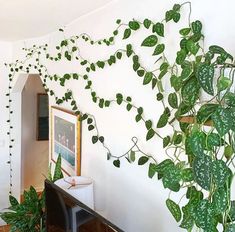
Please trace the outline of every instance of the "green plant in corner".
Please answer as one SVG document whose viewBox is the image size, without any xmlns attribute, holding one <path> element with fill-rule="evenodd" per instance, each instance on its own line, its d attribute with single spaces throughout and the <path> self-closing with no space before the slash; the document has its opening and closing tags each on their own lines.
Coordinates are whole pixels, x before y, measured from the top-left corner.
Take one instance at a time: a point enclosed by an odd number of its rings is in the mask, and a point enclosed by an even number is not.
<svg viewBox="0 0 235 232">
<path fill-rule="evenodd" d="M 180 227 L 190 232 L 195 226 L 206 232 L 217 232 L 219 223 L 223 228 L 223 232 L 230 232 L 235 230 L 235 201 L 231 195 L 231 188 L 235 172 L 235 94 L 233 90 L 235 69 L 233 56 L 220 46 L 212 45 L 206 50 L 204 46 L 203 24 L 198 20 L 191 22 L 191 2 L 186 2 L 182 4 L 176 4 L 166 12 L 163 20 L 156 22 L 146 18 L 142 22 L 134 19 L 127 23 L 123 23 L 119 20 L 115 21 L 118 25 L 110 37 L 95 41 L 86 33 L 63 40 L 56 46 L 58 52 L 55 56 L 47 51 L 47 44 L 26 49 L 26 61 L 19 61 L 9 65 L 9 91 L 7 95 L 11 103 L 10 89 L 13 78 L 17 72 L 38 72 L 42 78 L 45 89 L 58 105 L 68 102 L 76 115 L 80 115 L 80 119 L 87 122 L 88 131 L 92 132 L 92 144 L 100 143 L 107 152 L 107 159 L 112 160 L 115 167 L 120 168 L 122 157 L 132 164 L 136 160 L 140 166 L 148 164 L 148 176 L 152 179 L 155 175 L 170 192 L 166 205 L 176 221 L 180 223 Z M 166 153 L 166 158 L 159 163 L 154 155 L 147 154 L 139 148 L 137 137 L 132 139 L 133 145 L 127 152 L 119 156 L 114 156 L 105 143 L 105 139 L 99 132 L 95 117 L 88 113 L 81 112 L 72 91 L 67 88 L 62 96 L 58 96 L 54 90 L 48 87 L 57 82 L 63 87 L 71 80 L 80 80 L 85 82 L 85 90 L 90 91 L 91 101 L 101 108 L 108 108 L 116 104 L 136 113 L 135 119 L 137 123 L 144 123 L 146 130 L 146 141 L 159 138 Z M 156 100 L 162 104 L 163 110 L 157 121 L 146 119 L 144 107 L 135 105 L 132 96 L 125 96 L 120 92 L 114 94 L 114 99 L 106 99 L 102 96 L 98 96 L 89 77 L 89 73 L 114 65 L 123 58 L 132 60 L 132 68 L 145 87 L 150 85 L 156 96 Z M 123 27 L 121 39 L 126 42 L 134 33 L 140 32 L 144 28 L 147 34 L 140 47 L 149 49 L 156 59 L 154 70 L 148 70 L 142 63 L 132 44 L 127 43 L 125 47 L 119 49 L 104 60 L 90 61 L 82 57 L 77 43 L 81 39 L 92 45 L 113 45 Z M 179 43 L 173 63 L 169 61 L 165 52 L 168 48 L 166 37 L 166 24 L 173 25 L 181 20 L 181 9 L 185 6 L 189 6 L 189 16 L 187 20 L 187 25 L 179 30 Z M 50 74 L 42 61 L 46 59 L 56 62 L 61 60 L 72 61 L 78 61 L 84 73 Z M 175 202 L 171 196 L 172 192 L 181 192 L 183 201 Z M 161 137 L 161 131 L 167 127 L 172 129 L 167 136 Z M 11 106 L 8 106 L 9 110 L 9 131 L 11 131 Z M 49 179 L 54 180 L 60 177 L 60 173 L 56 172 L 53 179 L 50 174 Z M 170 92 L 164 90 L 163 86 L 170 86 Z M 202 94 L 207 95 L 207 99 L 202 98 Z M 35 65 L 31 65 L 28 60 L 32 61 Z"/>
<path fill-rule="evenodd" d="M 0 216 L 10 227 L 10 231 L 13 232 L 17 231 L 20 232 L 46 232 L 45 223 L 45 197 L 44 190 L 42 193 L 38 194 L 32 185 L 28 191 L 24 191 L 23 196 L 23 200 L 20 204 L 17 199 L 11 195 L 9 197 L 10 207 L 4 211 L 0 212 Z M 63 178 L 63 174 L 61 170 L 61 155 L 59 155 L 56 162 L 53 179 L 51 173 L 51 168 L 48 175 L 48 179 L 53 182 L 61 178 Z"/>
</svg>

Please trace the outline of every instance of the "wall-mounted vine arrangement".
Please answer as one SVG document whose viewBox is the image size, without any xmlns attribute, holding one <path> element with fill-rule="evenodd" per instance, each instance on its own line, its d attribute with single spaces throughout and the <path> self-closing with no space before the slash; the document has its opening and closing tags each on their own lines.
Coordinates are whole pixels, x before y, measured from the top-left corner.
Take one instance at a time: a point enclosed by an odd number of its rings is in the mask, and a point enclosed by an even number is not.
<svg viewBox="0 0 235 232">
<path fill-rule="evenodd" d="M 235 201 L 231 199 L 231 187 L 235 169 L 234 159 L 235 143 L 235 93 L 230 89 L 233 84 L 234 72 L 233 57 L 221 47 L 214 45 L 210 46 L 208 51 L 204 50 L 203 44 L 202 23 L 198 20 L 191 22 L 191 3 L 187 2 L 180 5 L 176 4 L 166 12 L 163 20 L 158 23 L 146 18 L 142 21 L 134 20 L 123 24 L 119 18 L 116 22 L 118 26 L 108 38 L 95 41 L 87 34 L 83 34 L 64 39 L 56 48 L 58 52 L 54 55 L 49 53 L 47 44 L 24 49 L 26 53 L 26 60 L 9 64 L 9 91 L 7 95 L 11 103 L 11 87 L 13 78 L 19 73 L 39 73 L 43 81 L 43 85 L 46 91 L 59 105 L 65 102 L 69 102 L 74 113 L 81 116 L 81 120 L 87 122 L 88 130 L 93 132 L 92 144 L 101 143 L 107 151 L 107 158 L 111 160 L 116 167 L 120 167 L 122 158 L 126 158 L 131 163 L 138 159 L 138 165 L 149 164 L 148 175 L 151 179 L 155 175 L 162 181 L 164 188 L 168 188 L 172 192 L 184 191 L 185 205 L 182 205 L 182 201 L 176 202 L 169 198 L 166 201 L 166 205 L 176 221 L 180 223 L 180 227 L 190 231 L 195 226 L 209 232 L 218 231 L 218 225 L 221 224 L 224 232 L 235 231 Z M 167 158 L 160 163 L 152 156 L 147 154 L 139 148 L 137 138 L 132 138 L 133 145 L 124 155 L 113 155 L 110 149 L 105 144 L 105 139 L 99 132 L 95 117 L 88 113 L 81 112 L 71 90 L 66 90 L 63 96 L 59 96 L 49 87 L 48 82 L 56 82 L 65 87 L 68 80 L 84 80 L 86 84 L 85 89 L 90 92 L 91 100 L 101 108 L 110 107 L 115 104 L 125 107 L 127 111 L 136 111 L 135 121 L 144 123 L 146 127 L 146 140 L 157 138 L 162 140 L 163 147 L 166 151 Z M 97 94 L 88 75 L 107 66 L 112 66 L 120 60 L 128 58 L 132 60 L 133 68 L 137 76 L 141 77 L 145 86 L 150 85 L 156 94 L 156 100 L 161 102 L 164 109 L 155 126 L 153 121 L 144 117 L 144 107 L 135 105 L 131 96 L 124 96 L 121 92 L 116 94 L 116 99 L 105 99 Z M 141 62 L 140 58 L 130 43 L 124 48 L 119 49 L 105 60 L 99 60 L 94 63 L 82 57 L 79 48 L 79 43 L 81 39 L 92 45 L 101 45 L 110 46 L 114 44 L 116 39 L 120 37 L 125 41 L 143 28 L 147 29 L 148 34 L 140 46 L 152 48 L 153 54 L 157 59 L 155 70 L 147 70 Z M 177 23 L 181 18 L 180 10 L 187 5 L 189 6 L 188 26 L 179 30 L 180 40 L 180 45 L 175 57 L 175 62 L 171 64 L 164 53 L 167 46 L 163 41 L 165 34 L 165 25 L 169 23 Z M 68 61 L 77 60 L 84 69 L 84 73 L 65 73 L 64 75 L 50 74 L 41 60 L 44 58 L 56 62 L 64 59 Z M 9 117 L 10 159 L 12 155 L 11 150 L 14 142 L 11 137 L 11 121 L 13 110 L 9 104 Z M 172 133 L 164 137 L 158 132 L 167 125 L 171 125 Z M 162 81 L 166 81 L 171 88 L 172 92 L 166 92 L 162 86 Z M 201 95 L 204 91 L 209 96 L 209 100 L 202 100 Z M 186 115 L 189 120 L 182 122 Z M 211 126 L 206 128 L 208 121 Z M 167 151 L 173 151 L 172 155 Z M 219 74 L 215 75 L 217 69 Z M 36 64 L 32 65 L 33 60 Z"/>
</svg>

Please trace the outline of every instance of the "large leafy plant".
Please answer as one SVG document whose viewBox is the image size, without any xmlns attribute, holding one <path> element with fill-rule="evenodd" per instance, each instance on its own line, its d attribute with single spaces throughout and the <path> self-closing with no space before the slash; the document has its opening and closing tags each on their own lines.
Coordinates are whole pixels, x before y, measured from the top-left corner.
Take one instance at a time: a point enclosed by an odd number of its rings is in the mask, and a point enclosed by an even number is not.
<svg viewBox="0 0 235 232">
<path fill-rule="evenodd" d="M 42 193 L 38 194 L 32 185 L 28 191 L 24 191 L 23 196 L 23 200 L 20 204 L 16 198 L 11 195 L 9 197 L 10 207 L 2 212 L 0 212 L 0 216 L 10 227 L 10 231 L 13 232 L 17 231 L 20 232 L 46 232 L 45 221 L 45 197 L 44 190 Z M 47 179 L 53 182 L 61 178 L 63 178 L 63 174 L 61 168 L 61 155 L 59 155 L 55 165 L 54 174 L 52 175 L 51 166 L 50 164 L 49 171 Z"/>
<path fill-rule="evenodd" d="M 43 81 L 43 85 L 48 94 L 53 97 L 58 105 L 68 101 L 75 114 L 80 116 L 80 120 L 87 122 L 88 131 L 92 133 L 92 144 L 100 143 L 107 152 L 107 159 L 112 160 L 114 165 L 119 168 L 123 157 L 132 164 L 138 157 L 138 165 L 149 165 L 148 174 L 149 178 L 157 177 L 170 192 L 182 192 L 184 201 L 175 202 L 172 197 L 166 200 L 166 205 L 181 228 L 191 231 L 195 226 L 206 231 L 214 232 L 218 230 L 220 224 L 224 232 L 230 232 L 235 230 L 235 201 L 231 197 L 231 189 L 235 167 L 234 163 L 235 139 L 235 95 L 233 87 L 234 71 L 233 56 L 220 46 L 215 45 L 209 46 L 208 51 L 204 47 L 204 39 L 202 24 L 199 20 L 191 22 L 191 4 L 187 2 L 182 4 L 176 4 L 166 12 L 163 20 L 156 22 L 146 18 L 142 21 L 134 20 L 123 24 L 119 18 L 115 23 L 119 24 L 110 37 L 95 41 L 87 33 L 63 39 L 56 47 L 58 53 L 54 55 L 49 53 L 47 44 L 26 49 L 26 60 L 10 64 L 9 83 L 9 91 L 7 95 L 11 103 L 12 80 L 17 72 L 38 72 Z M 86 82 L 85 89 L 90 92 L 91 100 L 101 108 L 108 108 L 114 104 L 125 106 L 126 110 L 136 112 L 135 119 L 137 123 L 144 122 L 146 129 L 146 140 L 157 138 L 162 140 L 162 145 L 166 152 L 167 158 L 160 162 L 153 156 L 142 151 L 139 146 L 137 137 L 132 139 L 134 145 L 123 155 L 115 156 L 105 143 L 105 138 L 99 133 L 95 117 L 88 113 L 81 112 L 72 91 L 67 88 L 63 96 L 58 96 L 52 87 L 55 82 L 59 83 L 63 88 L 71 80 L 75 81 L 80 79 Z M 114 65 L 123 58 L 132 59 L 132 67 L 137 76 L 141 78 L 144 86 L 151 85 L 152 89 L 156 94 L 156 100 L 162 103 L 163 110 L 157 122 L 145 118 L 144 107 L 135 105 L 131 96 L 125 96 L 119 91 L 114 99 L 107 99 L 97 94 L 93 87 L 89 74 L 105 67 Z M 153 71 L 146 69 L 141 61 L 141 57 L 136 53 L 133 45 L 128 42 L 124 48 L 119 49 L 105 60 L 91 61 L 82 57 L 78 44 L 79 40 L 83 40 L 91 45 L 105 45 L 110 46 L 114 44 L 123 27 L 121 39 L 125 42 L 134 34 L 144 28 L 148 33 L 140 45 L 144 48 L 152 49 L 152 56 L 156 58 L 155 67 Z M 179 45 L 175 54 L 175 60 L 171 62 L 167 59 L 166 52 L 168 44 L 164 42 L 166 31 L 165 25 L 177 23 L 181 18 L 180 8 L 190 4 L 188 25 L 179 30 Z M 65 73 L 64 75 L 50 74 L 42 60 L 46 59 L 55 62 L 63 60 L 70 61 L 78 60 L 83 73 Z M 173 128 L 169 135 L 163 137 L 160 132 L 166 128 Z M 164 91 L 163 83 L 170 88 Z M 9 104 L 10 117 L 13 112 Z M 12 129 L 9 118 L 9 131 Z M 10 152 L 12 142 L 10 140 Z M 29 61 L 34 62 L 33 66 Z"/>
</svg>

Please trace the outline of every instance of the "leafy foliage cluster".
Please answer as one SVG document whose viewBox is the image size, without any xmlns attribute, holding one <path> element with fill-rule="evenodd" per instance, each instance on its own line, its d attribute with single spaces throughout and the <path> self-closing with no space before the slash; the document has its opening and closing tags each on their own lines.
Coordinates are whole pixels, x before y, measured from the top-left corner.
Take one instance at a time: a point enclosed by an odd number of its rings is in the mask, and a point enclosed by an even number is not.
<svg viewBox="0 0 235 232">
<path fill-rule="evenodd" d="M 151 179 L 156 175 L 162 182 L 164 187 L 174 192 L 186 189 L 185 199 L 187 203 L 184 205 L 169 198 L 165 201 L 167 207 L 181 227 L 189 231 L 195 226 L 209 232 L 218 232 L 218 224 L 222 225 L 224 232 L 230 232 L 235 230 L 235 202 L 231 197 L 231 188 L 234 175 L 235 127 L 235 94 L 232 89 L 234 74 L 233 56 L 220 46 L 212 45 L 206 52 L 203 46 L 204 38 L 202 24 L 199 20 L 191 22 L 190 18 L 191 10 L 191 3 L 187 2 L 180 5 L 176 3 L 171 9 L 167 11 L 163 20 L 159 22 L 154 22 L 148 18 L 142 21 L 132 20 L 127 24 L 123 23 L 118 18 L 116 22 L 118 26 L 108 38 L 95 41 L 87 34 L 83 34 L 65 39 L 56 47 L 57 55 L 52 55 L 47 51 L 48 45 L 34 46 L 30 49 L 24 48 L 27 53 L 25 61 L 18 61 L 8 65 L 10 70 L 9 79 L 9 91 L 7 95 L 11 101 L 10 92 L 13 78 L 17 72 L 38 72 L 42 79 L 45 89 L 50 96 L 54 98 L 58 105 L 69 102 L 74 113 L 80 116 L 80 120 L 87 122 L 88 131 L 92 132 L 92 144 L 101 143 L 107 152 L 107 158 L 113 160 L 114 167 L 120 167 L 122 158 L 126 158 L 128 162 L 132 163 L 138 158 L 138 165 L 149 165 L 148 175 Z M 48 88 L 48 82 L 56 82 L 65 87 L 68 81 L 80 79 L 86 82 L 85 89 L 90 92 L 91 100 L 101 108 L 111 107 L 113 104 L 124 105 L 127 111 L 136 111 L 135 121 L 144 123 L 146 127 L 146 141 L 155 138 L 161 139 L 168 158 L 159 163 L 153 156 L 148 155 L 139 148 L 137 139 L 133 138 L 134 145 L 124 155 L 114 156 L 105 143 L 105 139 L 99 132 L 96 121 L 94 116 L 88 113 L 81 112 L 71 90 L 67 90 L 63 96 L 57 96 L 53 89 Z M 123 58 L 128 58 L 132 60 L 132 67 L 137 76 L 141 77 L 144 86 L 151 85 L 152 90 L 156 92 L 156 100 L 161 102 L 164 109 L 155 126 L 151 119 L 146 119 L 143 107 L 135 105 L 131 96 L 125 96 L 121 93 L 116 93 L 116 99 L 105 99 L 99 96 L 93 88 L 89 74 L 103 68 L 113 65 Z M 142 63 L 140 58 L 131 44 L 126 44 L 125 49 L 119 49 L 105 60 L 99 60 L 95 62 L 91 62 L 81 56 L 78 44 L 81 39 L 92 45 L 103 45 L 112 46 L 122 31 L 121 38 L 125 41 L 143 28 L 149 32 L 148 36 L 142 41 L 141 46 L 152 50 L 152 55 L 157 58 L 156 64 L 158 68 L 152 71 L 145 68 Z M 181 19 L 180 11 L 184 5 L 190 5 L 189 21 L 187 26 L 179 30 L 180 40 L 179 49 L 176 54 L 173 64 L 169 62 L 165 54 L 168 45 L 164 43 L 165 31 L 165 24 L 176 23 Z M 84 69 L 85 73 L 65 73 L 64 75 L 50 74 L 41 59 L 45 58 L 56 62 L 64 59 L 68 61 L 77 60 Z M 158 130 L 169 125 L 174 133 L 162 137 Z M 171 93 L 166 92 L 163 87 L 163 81 L 167 81 L 171 89 Z M 202 92 L 208 95 L 208 101 L 201 98 Z M 11 122 L 12 109 L 8 106 L 10 114 L 9 123 Z M 36 61 L 35 65 L 30 64 L 28 60 Z M 173 155 L 168 154 L 168 150 L 173 150 Z M 209 129 L 204 126 L 210 124 Z M 189 121 L 183 121 L 187 117 Z"/>
<path fill-rule="evenodd" d="M 44 190 L 41 194 L 37 193 L 34 187 L 30 185 L 30 189 L 27 191 L 25 190 L 23 194 L 23 200 L 20 204 L 17 199 L 10 194 L 9 197 L 10 207 L 2 212 L 0 212 L 0 216 L 10 227 L 10 232 L 46 232 L 45 219 L 45 197 Z M 61 155 L 59 155 L 57 159 L 53 176 L 51 170 L 51 165 L 50 165 L 47 179 L 53 182 L 61 178 L 63 178 L 63 174 L 61 168 Z"/>
</svg>

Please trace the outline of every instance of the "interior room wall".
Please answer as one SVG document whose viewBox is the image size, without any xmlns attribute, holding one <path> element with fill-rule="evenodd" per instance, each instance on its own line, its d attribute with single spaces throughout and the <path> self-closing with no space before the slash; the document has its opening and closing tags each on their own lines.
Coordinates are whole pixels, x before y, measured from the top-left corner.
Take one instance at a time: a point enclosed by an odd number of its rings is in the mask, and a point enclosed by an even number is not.
<svg viewBox="0 0 235 232">
<path fill-rule="evenodd" d="M 148 166 L 139 166 L 135 164 L 129 164 L 123 161 L 119 169 L 114 167 L 111 161 L 106 161 L 106 152 L 101 145 L 92 145 L 91 140 L 92 134 L 86 130 L 87 125 L 83 122 L 82 129 L 82 175 L 93 177 L 95 184 L 95 195 L 96 209 L 102 212 L 105 216 L 116 224 L 126 232 L 181 231 L 174 219 L 170 214 L 165 205 L 165 201 L 168 196 L 169 191 L 164 189 L 161 183 L 155 178 L 151 179 L 147 178 Z M 105 138 L 105 143 L 110 147 L 113 154 L 119 155 L 127 151 L 132 144 L 131 137 L 136 135 L 139 139 L 139 146 L 147 153 L 154 154 L 158 160 L 163 159 L 164 155 L 161 142 L 156 138 L 151 141 L 145 142 L 146 129 L 142 123 L 136 124 L 134 119 L 135 112 L 127 113 L 124 107 L 116 105 L 110 108 L 101 110 L 91 101 L 89 92 L 84 90 L 85 83 L 81 80 L 77 82 L 72 80 L 67 83 L 65 88 L 60 87 L 57 83 L 51 84 L 58 96 L 62 96 L 66 88 L 72 90 L 79 105 L 83 112 L 88 112 L 95 115 L 100 132 Z M 114 2 L 106 7 L 80 18 L 66 27 L 65 32 L 66 36 L 77 34 L 84 32 L 88 33 L 95 39 L 103 38 L 110 36 L 115 27 L 116 18 L 120 18 L 125 22 L 134 18 L 142 20 L 148 18 L 157 21 L 163 19 L 165 11 L 176 2 L 172 0 L 161 1 L 157 0 L 120 0 Z M 126 95 L 131 95 L 136 106 L 143 106 L 145 110 L 145 117 L 157 121 L 162 109 L 155 99 L 156 92 L 152 92 L 150 87 L 142 87 L 142 81 L 132 70 L 131 62 L 126 58 L 114 65 L 106 68 L 90 75 L 93 81 L 94 88 L 100 96 L 113 99 L 118 91 Z M 235 3 L 231 0 L 220 1 L 216 0 L 192 0 L 192 19 L 200 19 L 204 25 L 205 43 L 206 48 L 210 44 L 216 44 L 221 45 L 231 53 L 235 54 L 234 40 L 235 36 L 235 21 L 230 18 L 233 13 Z M 137 53 L 141 55 L 140 59 L 149 70 L 153 68 L 150 50 L 140 47 L 141 42 L 149 33 L 137 33 L 129 41 L 122 41 L 120 36 L 118 42 L 113 46 L 90 46 L 81 41 L 79 43 L 82 55 L 94 61 L 105 59 L 118 48 L 125 47 L 127 43 L 133 43 Z M 63 33 L 56 32 L 41 38 L 18 42 L 14 44 L 14 56 L 16 60 L 24 57 L 21 48 L 25 46 L 29 47 L 35 44 L 49 43 L 49 47 L 55 47 L 63 37 Z M 76 62 L 69 63 L 65 61 L 55 64 L 45 61 L 50 73 L 61 74 L 75 72 L 83 73 L 82 67 Z M 166 32 L 170 46 L 167 53 L 173 61 L 173 52 L 178 50 L 178 26 L 171 22 L 166 28 Z M 184 22 L 182 26 L 187 26 L 187 15 L 188 9 L 186 6 L 183 12 Z M 183 195 L 182 194 L 171 194 L 172 198 L 177 201 Z M 65 104 L 61 106 L 70 110 L 69 104 Z M 54 105 L 53 99 L 49 101 Z M 163 133 L 168 133 L 164 129 Z"/>
<path fill-rule="evenodd" d="M 38 192 L 42 191 L 44 186 L 44 179 L 47 174 L 48 170 L 49 148 L 49 140 L 39 141 L 36 139 L 37 131 L 37 93 L 45 93 L 45 89 L 43 88 L 41 79 L 40 79 L 39 75 L 29 75 L 28 79 L 23 89 L 22 94 L 22 143 L 21 174 L 22 178 L 21 185 L 21 191 L 28 190 L 32 184 Z"/>
<path fill-rule="evenodd" d="M 4 64 L 5 63 L 11 62 L 12 54 L 12 45 L 9 43 L 0 41 L 0 113 L 0 167 L 0 209 L 7 207 L 8 203 L 9 183 L 9 164 L 7 164 L 7 163 L 9 159 L 8 144 L 8 138 L 7 134 L 8 128 L 7 129 L 8 123 L 6 122 L 8 119 L 8 111 L 6 107 L 9 103 L 8 100 L 5 95 L 7 93 L 8 89 L 8 77 L 7 70 Z M 1 219 L 0 222 L 1 224 Z"/>
</svg>

